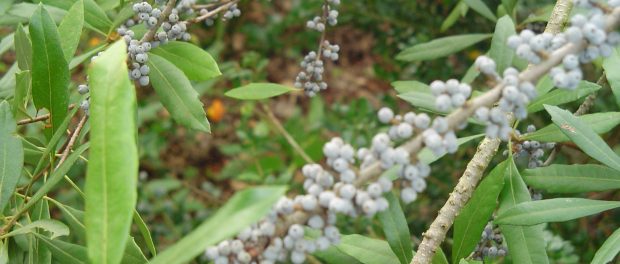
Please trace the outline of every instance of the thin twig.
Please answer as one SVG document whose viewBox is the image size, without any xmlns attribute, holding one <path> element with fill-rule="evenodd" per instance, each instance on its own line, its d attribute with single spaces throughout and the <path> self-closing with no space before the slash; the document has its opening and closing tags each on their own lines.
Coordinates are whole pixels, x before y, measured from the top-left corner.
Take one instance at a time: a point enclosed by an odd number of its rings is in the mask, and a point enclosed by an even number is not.
<svg viewBox="0 0 620 264">
<path fill-rule="evenodd" d="M 47 114 L 32 118 L 23 119 L 17 122 L 17 125 L 24 125 L 41 121 L 44 121 L 50 118 L 50 114 Z M 75 106 L 75 104 L 70 104 L 68 108 L 70 110 L 74 108 Z"/>
<path fill-rule="evenodd" d="M 140 41 L 141 43 L 146 42 L 153 40 L 154 37 L 157 31 L 165 20 L 168 18 L 176 4 L 176 0 L 169 0 L 161 14 L 160 19 L 158 20 L 156 25 L 149 29 L 145 35 L 144 35 Z"/>
<path fill-rule="evenodd" d="M 219 13 L 230 8 L 233 4 L 237 4 L 240 0 L 234 0 L 226 3 L 210 11 L 203 15 L 197 17 L 193 19 L 187 21 L 184 23 L 197 23 L 213 17 L 214 16 Z"/>
<path fill-rule="evenodd" d="M 70 138 L 66 147 L 65 147 L 63 152 L 61 158 L 55 168 L 56 169 L 65 161 L 71 151 L 72 148 L 76 141 L 88 118 L 88 115 L 85 114 L 80 121 L 76 127 Z"/>
<path fill-rule="evenodd" d="M 286 130 L 281 123 L 269 108 L 268 106 L 263 104 L 263 108 L 266 114 L 269 119 L 280 133 L 284 136 L 287 141 L 300 156 L 304 159 L 306 163 L 311 164 L 315 163 L 310 157 L 290 134 Z"/>
</svg>

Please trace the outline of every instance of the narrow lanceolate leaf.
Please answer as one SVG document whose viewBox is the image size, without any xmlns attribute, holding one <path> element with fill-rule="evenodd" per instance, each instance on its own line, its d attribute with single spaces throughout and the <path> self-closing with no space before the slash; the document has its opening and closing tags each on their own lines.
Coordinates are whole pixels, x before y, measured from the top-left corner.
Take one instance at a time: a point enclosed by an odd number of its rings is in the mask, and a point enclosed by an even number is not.
<svg viewBox="0 0 620 264">
<path fill-rule="evenodd" d="M 557 125 L 564 134 L 568 137 L 582 150 L 591 157 L 612 168 L 620 171 L 620 159 L 601 137 L 583 122 L 576 117 L 572 113 L 554 106 L 545 105 L 546 110 L 550 114 L 555 125 Z"/>
<path fill-rule="evenodd" d="M 34 233 L 38 228 L 46 231 L 51 234 L 50 239 L 54 239 L 60 236 L 67 236 L 69 233 L 69 229 L 66 225 L 59 221 L 55 220 L 47 219 L 42 220 L 38 220 L 24 226 L 17 228 L 2 237 L 9 237 L 22 234 Z"/>
<path fill-rule="evenodd" d="M 464 0 L 464 1 L 468 6 L 481 15 L 493 21 L 497 21 L 497 17 L 495 15 L 487 5 L 481 0 Z"/>
<path fill-rule="evenodd" d="M 91 96 L 90 117 L 91 130 L 90 135 L 91 146 L 85 186 L 86 201 L 85 206 L 85 219 L 88 253 L 90 260 L 94 263 L 117 263 L 121 260 L 127 241 L 137 195 L 136 189 L 138 168 L 138 157 L 135 134 L 136 130 L 135 116 L 136 106 L 135 90 L 129 80 L 126 62 L 126 46 L 124 41 L 117 41 L 91 64 L 89 71 Z"/>
<path fill-rule="evenodd" d="M 397 55 L 396 59 L 406 61 L 420 61 L 434 59 L 446 56 L 455 53 L 486 39 L 490 38 L 492 34 L 467 34 L 465 35 L 460 35 L 441 38 L 436 39 L 429 42 L 415 45 L 404 50 Z"/>
<path fill-rule="evenodd" d="M 16 56 L 17 58 L 18 66 L 22 71 L 31 70 L 32 62 L 32 45 L 22 25 L 20 23 L 16 29 L 14 37 L 14 43 Z"/>
<path fill-rule="evenodd" d="M 70 61 L 73 57 L 78 46 L 84 22 L 84 5 L 83 0 L 80 0 L 75 2 L 68 11 L 67 15 L 63 19 L 59 26 L 58 30 L 61 37 L 61 42 L 64 54 L 66 61 Z"/>
<path fill-rule="evenodd" d="M 253 187 L 237 193 L 214 215 L 205 222 L 199 226 L 192 232 L 176 243 L 150 260 L 151 264 L 185 263 L 204 252 L 207 247 L 215 244 L 236 234 L 251 224 L 255 223 L 266 215 L 272 206 L 284 193 L 286 189 L 283 187 Z"/>
<path fill-rule="evenodd" d="M 81 145 L 73 152 L 69 155 L 63 164 L 62 164 L 51 173 L 47 180 L 28 201 L 21 210 L 24 211 L 33 206 L 53 189 L 57 183 L 61 181 L 71 168 L 78 159 L 83 152 L 89 148 L 90 143 L 86 143 Z"/>
<path fill-rule="evenodd" d="M 68 94 L 69 74 L 68 65 L 63 52 L 59 35 L 54 22 L 44 7 L 41 4 L 34 13 L 30 21 L 29 29 L 32 40 L 33 55 L 32 76 L 32 93 L 34 103 L 37 109 L 46 108 L 50 113 L 50 120 L 51 128 L 47 133 L 48 137 L 56 130 L 64 118 L 67 112 L 68 102 Z"/>
<path fill-rule="evenodd" d="M 295 89 L 290 87 L 278 84 L 272 83 L 252 83 L 247 85 L 229 90 L 225 94 L 226 96 L 241 100 L 257 100 L 264 99 L 277 96 L 286 93 L 293 91 L 299 91 L 299 89 Z"/>
<path fill-rule="evenodd" d="M 575 101 L 588 95 L 600 89 L 602 87 L 597 84 L 585 81 L 582 81 L 576 89 L 572 91 L 563 89 L 557 89 L 550 92 L 544 95 L 539 97 L 528 105 L 527 109 L 528 113 L 532 113 L 537 112 L 543 110 L 545 104 L 550 105 L 560 105 L 571 102 Z"/>
<path fill-rule="evenodd" d="M 140 215 L 136 210 L 134 210 L 133 221 L 134 219 L 134 224 L 136 224 L 146 244 L 146 245 L 150 252 L 153 256 L 157 255 L 156 249 L 150 232 L 147 225 L 146 224 Z"/>
<path fill-rule="evenodd" d="M 594 264 L 603 264 L 610 263 L 614 258 L 620 251 L 620 229 L 617 229 L 603 244 L 596 253 L 591 263 Z"/>
<path fill-rule="evenodd" d="M 220 71 L 217 64 L 211 55 L 206 51 L 193 44 L 177 41 L 173 41 L 165 45 L 161 45 L 151 51 L 151 53 L 163 57 L 185 73 L 186 76 L 191 80 L 201 81 L 208 80 L 221 75 Z"/>
<path fill-rule="evenodd" d="M 515 26 L 511 18 L 507 15 L 505 15 L 497 21 L 497 22 L 488 55 L 491 58 L 496 62 L 498 72 L 502 72 L 508 67 L 512 65 L 512 61 L 515 54 L 515 50 L 507 46 L 507 40 L 509 36 L 516 35 Z"/>
<path fill-rule="evenodd" d="M 323 263 L 332 264 L 338 264 L 342 263 L 353 264 L 361 264 L 358 260 L 344 253 L 334 246 L 332 246 L 327 249 L 323 251 L 317 251 L 313 253 L 314 256 L 319 258 Z"/>
<path fill-rule="evenodd" d="M 385 236 L 392 250 L 402 264 L 408 264 L 413 257 L 413 250 L 411 242 L 410 233 L 404 213 L 400 205 L 399 200 L 391 191 L 384 196 L 389 201 L 389 209 L 379 213 L 379 219 L 382 225 Z"/>
<path fill-rule="evenodd" d="M 428 92 L 416 91 L 412 91 L 404 93 L 398 95 L 398 97 L 408 102 L 413 106 L 424 109 L 434 112 L 444 114 L 449 112 L 447 111 L 439 111 L 435 104 L 435 97 L 431 94 L 429 90 Z"/>
<path fill-rule="evenodd" d="M 614 48 L 612 55 L 603 61 L 603 67 L 605 70 L 605 75 L 608 81 L 611 88 L 613 94 L 615 98 L 616 104 L 620 106 L 620 55 L 618 50 Z"/>
<path fill-rule="evenodd" d="M 104 10 L 93 0 L 84 0 L 84 16 L 86 24 L 92 29 L 101 34 L 104 35 L 109 32 L 112 22 L 107 16 Z M 37 0 L 47 4 L 58 7 L 65 10 L 69 10 L 75 2 L 71 0 L 64 0 L 60 1 L 56 0 Z"/>
<path fill-rule="evenodd" d="M 596 214 L 608 210 L 620 207 L 620 202 L 616 201 L 606 201 L 592 200 L 580 198 L 557 198 L 535 201 L 521 203 L 498 215 L 495 221 L 497 224 L 518 225 L 534 225 L 542 223 L 567 221 L 590 215 Z"/>
<path fill-rule="evenodd" d="M 497 199 L 504 186 L 504 177 L 509 161 L 504 161 L 495 167 L 478 186 L 469 201 L 462 210 L 455 220 L 454 225 L 454 229 L 452 253 L 452 262 L 455 263 L 460 259 L 469 256 L 479 242 L 481 235 L 488 220 L 492 215 L 497 205 Z"/>
<path fill-rule="evenodd" d="M 430 93 L 430 87 L 426 84 L 422 82 L 413 80 L 409 81 L 396 81 L 392 83 L 391 84 L 398 93 L 398 94 L 402 94 L 404 93 L 418 91 L 416 92 L 421 92 Z"/>
<path fill-rule="evenodd" d="M 150 54 L 148 64 L 150 68 L 150 79 L 153 86 L 160 98 L 163 105 L 177 122 L 187 127 L 206 132 L 210 132 L 210 125 L 207 119 L 202 103 L 199 98 L 197 93 L 183 72 L 173 64 L 164 58 L 154 54 Z"/>
<path fill-rule="evenodd" d="M 30 71 L 23 71 L 16 73 L 16 87 L 13 102 L 13 110 L 14 116 L 22 116 L 27 115 L 27 110 L 26 108 L 29 100 L 31 88 L 31 78 Z"/>
<path fill-rule="evenodd" d="M 341 241 L 336 247 L 343 252 L 365 264 L 375 264 L 396 263 L 400 263 L 398 258 L 391 249 L 387 242 L 382 240 L 367 237 L 360 235 L 354 234 L 352 235 L 348 235 L 342 236 Z"/>
<path fill-rule="evenodd" d="M 620 189 L 620 171 L 615 170 L 605 166 L 590 164 L 580 164 L 570 165 L 554 164 L 549 166 L 525 170 L 523 173 L 524 180 L 528 185 L 537 189 L 541 189 L 551 193 L 578 193 L 600 191 Z"/>
<path fill-rule="evenodd" d="M 603 113 L 596 113 L 576 117 L 582 121 L 595 132 L 598 134 L 602 134 L 608 132 L 620 124 L 620 112 L 607 112 Z M 570 141 L 570 139 L 561 131 L 559 127 L 554 124 L 551 124 L 534 132 L 523 135 L 523 140 L 533 140 L 545 142 L 561 142 Z"/>
<path fill-rule="evenodd" d="M 43 242 L 52 253 L 52 258 L 59 263 L 68 264 L 85 264 L 89 263 L 87 250 L 84 246 L 69 243 L 59 240 L 52 240 L 42 235 L 37 235 L 38 239 Z M 139 251 L 139 247 L 131 237 L 125 250 L 121 264 L 137 264 L 148 263 L 145 257 Z"/>
<path fill-rule="evenodd" d="M 14 191 L 20 176 L 23 165 L 24 156 L 22 142 L 16 135 L 16 122 L 13 117 L 8 101 L 1 101 L 0 104 L 0 211 L 3 211 Z"/>
<path fill-rule="evenodd" d="M 544 226 L 542 225 L 528 226 L 499 225 L 506 240 L 508 247 L 508 251 L 514 263 L 535 264 L 542 264 L 549 263 L 546 252 L 544 239 L 542 233 Z M 500 196 L 500 203 L 498 211 L 499 214 L 503 213 L 521 203 L 531 201 L 530 193 L 518 172 L 512 157 L 509 157 L 505 177 L 505 184 Z"/>
<path fill-rule="evenodd" d="M 87 253 L 86 249 L 82 246 L 69 243 L 59 240 L 52 240 L 42 235 L 36 234 L 37 238 L 43 243 L 45 244 L 52 254 L 52 258 L 60 263 L 69 264 L 87 264 L 88 262 Z"/>
</svg>

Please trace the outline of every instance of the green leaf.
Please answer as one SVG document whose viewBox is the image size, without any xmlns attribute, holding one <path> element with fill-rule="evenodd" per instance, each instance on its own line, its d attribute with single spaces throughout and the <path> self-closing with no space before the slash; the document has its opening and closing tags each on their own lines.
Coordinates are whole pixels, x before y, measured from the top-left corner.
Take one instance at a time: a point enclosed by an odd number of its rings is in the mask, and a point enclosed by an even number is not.
<svg viewBox="0 0 620 264">
<path fill-rule="evenodd" d="M 428 148 L 426 147 L 422 149 L 418 155 L 419 160 L 427 164 L 430 164 L 438 160 L 447 154 L 447 153 L 438 156 L 434 153 Z M 480 138 L 484 136 L 484 134 L 477 134 L 479 135 L 474 135 L 457 139 L 457 144 L 459 147 L 464 144 L 476 139 Z"/>
<path fill-rule="evenodd" d="M 602 65 L 605 71 L 605 75 L 610 86 L 613 94 L 615 98 L 616 104 L 620 106 L 620 55 L 618 50 L 614 48 L 612 55 L 609 57 L 605 58 Z"/>
<path fill-rule="evenodd" d="M 45 228 L 40 228 L 40 230 L 32 230 L 28 236 L 29 244 L 29 250 L 30 254 L 28 254 L 29 260 L 28 258 L 29 263 L 51 264 L 52 256 L 51 258 L 51 253 L 46 246 L 39 241 L 34 234 L 40 234 L 47 235 L 51 232 L 47 232 Z M 32 223 L 38 220 L 50 220 L 50 214 L 49 205 L 46 200 L 42 200 L 38 202 L 34 206 L 29 213 L 30 219 L 27 220 Z M 60 228 L 61 230 L 64 228 Z"/>
<path fill-rule="evenodd" d="M 529 185 L 537 189 L 541 189 L 551 193 L 577 193 L 601 191 L 609 190 L 620 189 L 620 172 L 616 170 L 604 166 L 592 164 L 580 164 L 570 165 L 554 164 L 550 166 L 533 169 L 528 169 L 523 172 L 524 181 Z"/>
<path fill-rule="evenodd" d="M 582 150 L 591 157 L 610 167 L 620 171 L 620 159 L 601 137 L 596 134 L 587 124 L 575 117 L 572 113 L 554 106 L 545 105 L 545 108 L 552 118 L 553 123 L 558 126 L 564 134 L 568 137 Z"/>
<path fill-rule="evenodd" d="M 96 3 L 104 10 L 110 10 L 115 8 L 123 1 L 117 0 L 96 0 Z M 129 6 L 131 6 L 130 4 Z"/>
<path fill-rule="evenodd" d="M 32 64 L 32 45 L 22 25 L 18 24 L 15 32 L 14 39 L 15 50 L 19 69 L 23 70 L 23 71 L 27 70 L 31 70 Z"/>
<path fill-rule="evenodd" d="M 539 98 L 545 95 L 554 88 L 554 85 L 552 80 L 548 75 L 544 75 L 544 76 L 540 78 L 536 86 L 536 90 Z"/>
<path fill-rule="evenodd" d="M 607 112 L 603 113 L 596 113 L 576 117 L 598 134 L 602 134 L 610 131 L 620 124 L 620 112 Z M 565 142 L 570 140 L 556 125 L 551 124 L 534 132 L 523 135 L 522 140 L 533 140 L 545 142 Z"/>
<path fill-rule="evenodd" d="M 396 263 L 400 263 L 398 258 L 391 249 L 387 242 L 382 240 L 374 239 L 360 235 L 354 234 L 352 235 L 346 235 L 342 236 L 341 241 L 337 246 L 338 249 L 365 264 L 375 264 Z"/>
<path fill-rule="evenodd" d="M 436 108 L 435 103 L 435 97 L 431 94 L 429 89 L 429 92 L 422 92 L 414 91 L 403 93 L 398 95 L 398 97 L 408 102 L 413 106 L 431 111 L 432 112 L 444 114 L 449 112 L 447 111 L 440 111 Z"/>
<path fill-rule="evenodd" d="M 169 61 L 182 71 L 183 71 L 189 80 L 204 81 L 222 75 L 217 64 L 213 58 L 208 52 L 193 44 L 179 41 L 172 41 L 165 45 L 161 45 L 151 50 L 150 54 L 155 54 Z"/>
<path fill-rule="evenodd" d="M 517 0 L 501 0 L 502 4 L 506 10 L 508 14 L 513 14 L 514 9 L 517 3 Z"/>
<path fill-rule="evenodd" d="M 323 251 L 317 251 L 312 254 L 317 257 L 325 263 L 330 264 L 338 264 L 342 263 L 353 264 L 357 264 L 361 263 L 356 259 L 344 253 L 334 246 L 330 246 L 329 248 Z"/>
<path fill-rule="evenodd" d="M 110 29 L 112 25 L 112 21 L 108 17 L 103 9 L 93 0 L 84 0 L 84 18 L 87 25 L 89 27 L 100 34 L 105 35 Z M 58 7 L 65 10 L 69 10 L 75 2 L 75 0 L 36 0 L 36 2 L 42 2 L 49 5 Z"/>
<path fill-rule="evenodd" d="M 133 237 L 129 237 L 129 240 L 126 247 L 121 264 L 137 264 L 148 263 L 148 261 L 142 252 L 140 248 L 136 243 Z"/>
<path fill-rule="evenodd" d="M 37 235 L 40 241 L 44 242 L 52 253 L 52 258 L 60 263 L 67 264 L 85 264 L 89 263 L 87 249 L 84 247 L 79 245 L 73 244 L 58 240 L 53 240 L 41 235 Z M 139 252 L 139 248 L 131 236 L 125 250 L 121 264 L 135 264 L 148 263 L 145 257 Z"/>
<path fill-rule="evenodd" d="M 69 228 L 60 221 L 48 219 L 43 220 L 38 220 L 24 226 L 17 228 L 10 232 L 2 236 L 2 238 L 11 237 L 17 235 L 26 234 L 36 232 L 37 227 L 38 228 L 42 229 L 51 233 L 51 240 L 61 236 L 65 236 L 69 235 Z"/>
<path fill-rule="evenodd" d="M 89 263 L 88 261 L 86 248 L 82 246 L 69 243 L 59 240 L 52 240 L 42 235 L 36 234 L 37 238 L 45 244 L 52 254 L 52 258 L 60 263 L 67 264 L 85 264 Z"/>
<path fill-rule="evenodd" d="M 595 254 L 591 264 L 603 264 L 610 263 L 614 258 L 620 251 L 620 229 L 617 229 L 603 244 Z"/>
<path fill-rule="evenodd" d="M 497 17 L 495 15 L 489 8 L 482 0 L 463 0 L 468 6 L 481 15 L 488 19 L 492 21 L 497 21 Z"/>
<path fill-rule="evenodd" d="M 39 160 L 38 161 L 34 171 L 33 170 L 33 175 L 39 174 L 43 170 L 45 165 L 49 164 L 50 153 L 56 152 L 56 147 L 59 141 L 65 136 L 65 132 L 71 122 L 73 117 L 79 108 L 76 107 L 68 111 L 69 113 L 65 118 L 61 124 L 59 128 L 52 136 L 49 140 L 43 151 Z"/>
<path fill-rule="evenodd" d="M 429 42 L 415 45 L 402 51 L 397 55 L 396 59 L 404 61 L 420 61 L 434 59 L 446 56 L 455 53 L 475 44 L 491 37 L 491 34 L 467 34 L 463 35 L 458 35 L 435 39 Z"/>
<path fill-rule="evenodd" d="M 0 82 L 0 100 L 5 99 L 11 98 L 14 94 L 14 90 L 16 83 L 15 75 L 18 69 L 17 64 L 18 63 L 14 63 L 4 74 L 5 75 L 1 77 Z"/>
<path fill-rule="evenodd" d="M 52 199 L 47 199 L 50 201 L 58 208 L 61 210 L 64 217 L 64 221 L 68 226 L 70 228 L 71 234 L 77 237 L 79 241 L 83 241 L 85 238 L 85 227 L 83 224 L 83 211 L 81 211 Z"/>
<path fill-rule="evenodd" d="M 136 210 L 134 210 L 133 222 L 137 225 L 140 232 L 146 244 L 146 245 L 150 252 L 153 256 L 157 255 L 156 249 L 150 232 L 147 225 L 146 224 L 140 215 Z"/>
<path fill-rule="evenodd" d="M 469 256 L 479 242 L 482 233 L 489 219 L 492 215 L 497 205 L 497 199 L 504 186 L 504 177 L 509 161 L 504 161 L 495 167 L 481 182 L 474 192 L 471 198 L 456 218 L 454 222 L 454 228 L 452 252 L 452 262 L 455 263 L 460 259 Z"/>
<path fill-rule="evenodd" d="M 88 51 L 81 54 L 82 55 L 77 56 L 72 59 L 71 60 L 69 64 L 69 69 L 71 70 L 73 69 L 85 61 L 90 59 L 91 58 L 97 53 L 106 48 L 107 48 L 108 44 L 107 43 L 96 47 Z"/>
<path fill-rule="evenodd" d="M 66 61 L 70 61 L 73 57 L 78 46 L 80 39 L 84 22 L 84 5 L 83 0 L 78 0 L 71 7 L 68 11 L 67 15 L 63 19 L 58 28 L 59 34 L 61 37 L 61 43 Z"/>
<path fill-rule="evenodd" d="M 24 155 L 22 142 L 16 135 L 16 122 L 13 118 L 12 112 L 8 102 L 6 101 L 1 101 L 0 104 L 0 212 L 3 211 L 13 194 L 22 171 Z"/>
<path fill-rule="evenodd" d="M 440 32 L 444 32 L 448 29 L 453 26 L 456 21 L 462 16 L 461 13 L 462 6 L 467 6 L 461 1 L 457 3 L 457 4 L 443 22 L 440 28 Z"/>
<path fill-rule="evenodd" d="M 151 53 L 148 63 L 150 70 L 150 80 L 162 103 L 176 121 L 186 127 L 206 132 L 210 132 L 210 125 L 206 117 L 202 102 L 200 100 L 197 93 L 183 72 L 174 65 L 165 59 Z"/>
<path fill-rule="evenodd" d="M 255 223 L 261 219 L 268 213 L 272 206 L 285 193 L 286 187 L 269 187 L 265 186 L 249 188 L 237 193 L 209 219 L 179 241 L 164 251 L 160 253 L 149 262 L 153 264 L 182 263 L 189 261 L 203 252 L 209 246 L 233 236 L 251 224 Z"/>
<path fill-rule="evenodd" d="M 138 156 L 136 138 L 136 101 L 135 90 L 129 80 L 126 62 L 127 57 L 125 41 L 118 41 L 91 63 L 89 71 L 91 92 L 90 117 L 91 130 L 90 135 L 91 149 L 89 157 L 85 187 L 86 200 L 84 220 L 86 225 L 88 253 L 90 260 L 94 263 L 117 263 L 121 260 L 126 244 L 137 196 Z"/>
<path fill-rule="evenodd" d="M 397 92 L 399 94 L 403 94 L 409 92 L 417 92 L 430 93 L 430 87 L 426 84 L 425 83 L 413 80 L 409 80 L 411 81 L 396 81 L 391 83 L 391 84 Z"/>
<path fill-rule="evenodd" d="M 281 95 L 282 94 L 294 91 L 299 91 L 299 89 L 295 89 L 290 87 L 278 84 L 272 83 L 251 83 L 241 87 L 235 88 L 230 90 L 225 93 L 226 96 L 241 100 L 257 100 L 269 98 Z"/>
<path fill-rule="evenodd" d="M 388 210 L 383 211 L 378 214 L 378 217 L 382 225 L 385 236 L 392 250 L 402 264 L 408 264 L 413 257 L 413 251 L 410 234 L 406 219 L 403 211 L 400 205 L 399 200 L 391 191 L 383 196 L 389 201 L 389 206 Z"/>
<path fill-rule="evenodd" d="M 442 247 L 438 247 L 437 250 L 437 251 L 433 257 L 432 261 L 431 259 L 431 264 L 449 264 L 449 263 L 445 254 L 441 248 Z"/>
<path fill-rule="evenodd" d="M 596 214 L 608 210 L 620 207 L 620 202 L 616 201 L 603 201 L 578 198 L 556 198 L 537 201 L 525 202 L 519 204 L 505 211 L 497 216 L 494 222 L 498 224 L 515 225 L 533 225 L 551 222 L 561 222 L 576 219 L 585 216 Z"/>
<path fill-rule="evenodd" d="M 559 105 L 575 101 L 588 95 L 600 89 L 602 87 L 597 84 L 585 81 L 581 81 L 578 87 L 574 91 L 563 89 L 557 89 L 550 92 L 542 96 L 540 96 L 529 104 L 527 108 L 528 113 L 532 113 L 537 112 L 543 110 L 545 104 L 550 105 Z"/>
<path fill-rule="evenodd" d="M 7 51 L 14 46 L 14 43 L 15 33 L 11 33 L 2 38 L 2 39 L 0 42 L 0 55 L 2 55 Z"/>
<path fill-rule="evenodd" d="M 37 109 L 46 108 L 50 113 L 50 119 L 51 129 L 47 131 L 48 138 L 56 131 L 67 113 L 68 101 L 69 69 L 62 50 L 60 42 L 60 38 L 54 22 L 44 7 L 40 5 L 33 15 L 30 22 L 29 28 L 32 41 L 33 54 L 32 77 L 32 89 L 33 101 Z"/>
<path fill-rule="evenodd" d="M 512 61 L 515 54 L 515 50 L 507 46 L 507 39 L 511 36 L 516 34 L 515 26 L 511 18 L 507 15 L 500 18 L 497 22 L 488 55 L 491 58 L 496 62 L 497 68 L 497 72 L 503 72 L 504 70 L 512 65 Z"/>
<path fill-rule="evenodd" d="M 48 178 L 47 180 L 28 201 L 21 210 L 24 211 L 33 206 L 54 188 L 57 183 L 61 181 L 71 168 L 83 152 L 90 147 L 90 143 L 85 143 L 80 146 L 71 153 L 67 158 L 64 163 L 54 170 Z"/>
<path fill-rule="evenodd" d="M 0 263 L 9 263 L 10 258 L 9 255 L 8 241 L 5 241 L 8 243 L 2 243 L 4 242 L 0 241 Z"/>
<path fill-rule="evenodd" d="M 22 71 L 17 73 L 16 74 L 16 87 L 13 102 L 13 113 L 15 117 L 27 114 L 27 107 L 30 95 L 31 89 L 31 80 L 30 71 Z"/>
<path fill-rule="evenodd" d="M 533 264 L 542 264 L 549 263 L 545 248 L 545 242 L 542 233 L 544 225 L 528 226 L 522 226 L 500 225 L 500 228 L 506 240 L 508 247 L 508 251 L 514 263 Z M 505 184 L 500 196 L 498 214 L 501 214 L 521 203 L 531 201 L 529 190 L 523 181 L 514 163 L 512 156 L 509 157 L 505 177 Z"/>
</svg>

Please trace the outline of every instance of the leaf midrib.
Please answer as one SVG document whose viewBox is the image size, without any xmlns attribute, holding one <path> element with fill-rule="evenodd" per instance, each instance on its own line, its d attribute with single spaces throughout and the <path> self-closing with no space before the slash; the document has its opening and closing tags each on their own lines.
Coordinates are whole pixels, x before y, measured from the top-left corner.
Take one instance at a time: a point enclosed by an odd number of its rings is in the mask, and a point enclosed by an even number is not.
<svg viewBox="0 0 620 264">
<path fill-rule="evenodd" d="M 159 75 L 168 87 L 171 92 L 180 103 L 178 104 L 182 106 L 181 108 L 185 109 L 187 113 L 189 113 L 194 119 L 199 120 L 200 117 L 196 116 L 190 108 L 185 104 L 180 96 L 172 84 L 164 74 L 160 70 L 155 63 L 151 63 L 152 67 Z M 190 121 L 188 125 L 192 127 L 195 125 L 193 121 Z M 199 121 L 198 124 L 199 125 L 205 129 L 207 128 L 202 125 Z"/>
</svg>

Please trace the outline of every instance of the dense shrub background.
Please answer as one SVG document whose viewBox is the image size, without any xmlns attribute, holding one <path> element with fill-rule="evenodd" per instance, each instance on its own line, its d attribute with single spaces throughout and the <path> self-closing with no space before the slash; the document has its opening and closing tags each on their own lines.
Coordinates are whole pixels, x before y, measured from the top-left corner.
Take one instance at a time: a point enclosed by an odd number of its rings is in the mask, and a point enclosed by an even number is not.
<svg viewBox="0 0 620 264">
<path fill-rule="evenodd" d="M 442 31 L 442 24 L 458 1 L 422 0 L 418 1 L 380 0 L 343 1 L 339 26 L 328 32 L 328 38 L 342 47 L 340 61 L 328 65 L 327 81 L 331 88 L 321 96 L 308 100 L 300 94 L 282 96 L 267 102 L 247 102 L 232 100 L 222 95 L 226 90 L 253 81 L 267 81 L 291 85 L 304 53 L 316 47 L 319 35 L 305 29 L 305 23 L 319 7 L 318 1 L 283 0 L 279 1 L 245 1 L 239 6 L 244 12 L 241 18 L 225 23 L 218 22 L 214 27 L 194 26 L 190 31 L 193 36 L 192 42 L 207 49 L 216 59 L 224 75 L 217 79 L 194 84 L 206 106 L 213 134 L 198 133 L 174 124 L 151 89 L 138 89 L 139 107 L 138 112 L 140 164 L 140 175 L 138 209 L 150 228 L 157 247 L 163 249 L 186 234 L 208 217 L 236 191 L 250 185 L 269 183 L 293 183 L 292 191 L 301 190 L 300 168 L 304 163 L 275 129 L 264 112 L 263 104 L 268 103 L 285 127 L 315 161 L 321 159 L 321 146 L 332 136 L 338 135 L 355 145 L 365 144 L 378 129 L 375 112 L 380 106 L 392 106 L 403 111 L 411 108 L 403 101 L 398 99 L 391 85 L 393 81 L 414 79 L 424 82 L 464 75 L 475 57 L 488 49 L 489 42 L 484 42 L 449 57 L 418 63 L 405 63 L 394 59 L 394 55 L 406 47 L 442 36 L 455 34 L 493 32 L 494 24 L 471 10 L 451 27 Z M 617 210 L 575 221 L 549 224 L 549 236 L 554 236 L 548 252 L 559 263 L 580 263 L 579 259 L 591 259 L 595 251 L 611 233 L 620 216 Z M 417 235 L 431 222 L 475 150 L 474 143 L 469 143 L 455 155 L 443 159 L 440 166 L 435 166 L 427 192 L 416 202 L 405 208 L 410 230 Z M 362 233 L 382 237 L 382 230 L 375 221 L 363 218 L 342 225 L 342 233 Z M 518 14 L 519 22 L 549 11 L 554 1 L 521 1 Z M 593 113 L 614 108 L 609 89 L 600 91 Z M 57 192 L 56 200 L 68 204 L 83 203 L 78 193 L 68 188 Z M 1 55 L 0 73 L 4 74 L 15 59 L 13 50 L 8 50 Z M 579 163 L 589 159 L 584 154 L 567 150 L 568 155 L 558 163 Z M 86 50 L 106 40 L 96 36 L 84 36 L 79 50 Z M 595 199 L 619 200 L 620 192 L 597 192 Z M 614 129 L 606 136 L 614 146 L 620 141 L 620 130 Z M 543 29 L 543 22 L 523 22 L 517 28 Z M 70 174 L 84 174 L 85 164 L 78 162 Z M 531 118 L 540 125 L 548 123 L 547 116 L 539 115 Z M 591 67 L 586 78 L 591 80 L 596 77 L 595 67 Z M 2 27 L 0 36 L 5 37 L 13 29 Z M 41 135 L 22 126 L 24 134 Z M 468 128 L 467 134 L 480 133 L 479 128 Z M 500 1 L 486 1 L 489 6 L 497 7 Z M 75 84 L 83 81 L 74 77 Z"/>
</svg>

